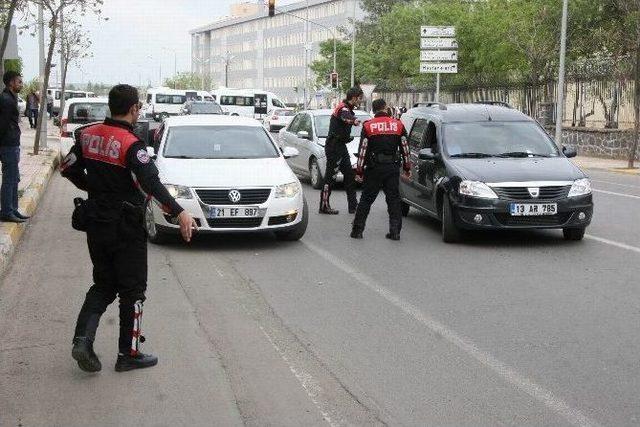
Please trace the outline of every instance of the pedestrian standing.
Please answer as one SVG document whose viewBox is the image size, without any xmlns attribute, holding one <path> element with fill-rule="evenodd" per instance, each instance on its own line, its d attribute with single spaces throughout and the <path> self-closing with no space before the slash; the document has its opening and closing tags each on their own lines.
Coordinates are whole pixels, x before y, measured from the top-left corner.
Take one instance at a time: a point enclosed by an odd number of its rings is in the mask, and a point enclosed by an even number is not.
<svg viewBox="0 0 640 427">
<path fill-rule="evenodd" d="M 356 180 L 363 183 L 363 189 L 361 197 L 353 223 L 351 237 L 357 239 L 362 238 L 370 208 L 381 189 L 385 193 L 389 216 L 389 232 L 386 237 L 392 240 L 400 240 L 400 234 L 402 226 L 401 200 L 399 190 L 400 166 L 401 164 L 406 178 L 410 178 L 411 172 L 407 134 L 402 122 L 391 117 L 383 99 L 377 99 L 372 103 L 375 114 L 374 119 L 364 122 L 358 154 L 358 160 L 356 172 Z"/>
<path fill-rule="evenodd" d="M 53 115 L 53 98 L 51 95 L 47 94 L 46 96 L 47 104 L 46 106 L 47 110 L 48 118 L 51 119 Z"/>
<path fill-rule="evenodd" d="M 37 126 L 37 119 L 39 106 L 38 97 L 35 91 L 31 91 L 27 97 L 27 104 L 26 106 L 27 110 L 27 114 L 29 121 L 31 129 L 35 129 Z"/>
<path fill-rule="evenodd" d="M 344 179 L 344 185 L 347 196 L 349 213 L 355 213 L 357 205 L 357 197 L 353 170 L 347 145 L 353 138 L 351 134 L 352 126 L 360 126 L 360 122 L 356 117 L 354 109 L 360 106 L 364 92 L 358 86 L 347 90 L 346 99 L 337 105 L 331 116 L 329 130 L 325 145 L 326 162 L 325 183 L 321 192 L 319 214 L 336 215 L 340 212 L 330 207 L 330 197 L 338 171 L 342 172 Z"/>
<path fill-rule="evenodd" d="M 133 132 L 141 106 L 137 89 L 128 85 L 117 85 L 110 91 L 108 102 L 111 116 L 102 123 L 84 129 L 60 167 L 63 175 L 80 189 L 88 192 L 88 200 L 75 199 L 73 227 L 86 232 L 90 256 L 93 264 L 93 286 L 89 289 L 78 317 L 73 341 L 72 356 L 83 371 L 98 372 L 103 366 L 92 348 L 101 315 L 118 295 L 120 329 L 115 370 L 119 372 L 156 366 L 158 357 L 140 352 L 140 344 L 145 341 L 140 330 L 147 283 L 147 245 L 143 214 L 145 202 L 151 203 L 140 190 L 157 200 L 169 216 L 177 217 L 183 239 L 188 242 L 197 226 L 192 216 L 177 203 L 160 181 L 158 171 L 144 144 Z"/>
<path fill-rule="evenodd" d="M 0 160 L 2 164 L 2 182 L 0 190 L 0 221 L 7 222 L 21 223 L 26 221 L 29 217 L 20 213 L 18 209 L 18 184 L 20 180 L 19 164 L 20 158 L 20 147 L 21 131 L 19 125 L 18 95 L 23 87 L 22 75 L 14 71 L 7 71 L 3 77 L 5 88 L 0 97 Z"/>
</svg>

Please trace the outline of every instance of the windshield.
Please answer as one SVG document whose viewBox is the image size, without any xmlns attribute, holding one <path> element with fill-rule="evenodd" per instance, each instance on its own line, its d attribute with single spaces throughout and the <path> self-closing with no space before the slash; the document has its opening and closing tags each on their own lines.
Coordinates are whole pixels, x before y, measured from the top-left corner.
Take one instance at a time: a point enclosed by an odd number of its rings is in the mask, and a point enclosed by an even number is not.
<svg viewBox="0 0 640 427">
<path fill-rule="evenodd" d="M 101 121 L 110 116 L 109 108 L 107 103 L 75 103 L 69 106 L 68 123 L 89 123 Z"/>
<path fill-rule="evenodd" d="M 210 103 L 195 103 L 191 105 L 191 114 L 223 114 L 221 107 L 217 104 L 212 102 Z"/>
<path fill-rule="evenodd" d="M 180 126 L 170 128 L 162 156 L 169 158 L 210 159 L 246 159 L 275 158 L 279 157 L 279 153 L 266 132 L 262 127 L 234 126 Z"/>
<path fill-rule="evenodd" d="M 445 152 L 451 157 L 487 157 L 491 156 L 508 157 L 555 157 L 560 155 L 553 141 L 536 123 L 528 122 L 483 122 L 481 123 L 460 123 L 448 124 L 444 126 L 443 143 Z"/>
<path fill-rule="evenodd" d="M 319 138 L 327 138 L 329 132 L 329 128 L 331 115 L 324 115 L 322 116 L 316 116 L 315 121 L 316 131 Z M 359 137 L 362 130 L 362 126 L 352 126 L 351 133 L 351 137 Z M 362 122 L 371 118 L 369 115 L 356 114 L 357 119 Z"/>
</svg>

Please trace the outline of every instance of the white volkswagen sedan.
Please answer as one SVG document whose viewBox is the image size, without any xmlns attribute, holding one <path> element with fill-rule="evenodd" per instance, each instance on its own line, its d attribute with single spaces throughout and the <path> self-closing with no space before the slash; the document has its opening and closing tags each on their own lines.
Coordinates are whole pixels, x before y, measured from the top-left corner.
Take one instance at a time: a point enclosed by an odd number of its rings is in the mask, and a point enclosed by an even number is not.
<svg viewBox="0 0 640 427">
<path fill-rule="evenodd" d="M 155 157 L 162 181 L 181 206 L 193 215 L 199 226 L 199 233 L 246 232 L 273 231 L 279 240 L 298 240 L 305 234 L 308 221 L 308 210 L 300 182 L 288 165 L 285 159 L 298 155 L 298 151 L 290 148 L 281 151 L 258 120 L 234 116 L 208 115 L 192 115 L 167 118 L 160 132 L 155 147 L 149 147 L 150 154 Z M 169 234 L 179 234 L 177 219 L 166 214 L 155 201 L 149 201 L 145 210 L 145 222 L 150 242 L 159 243 Z"/>
</svg>

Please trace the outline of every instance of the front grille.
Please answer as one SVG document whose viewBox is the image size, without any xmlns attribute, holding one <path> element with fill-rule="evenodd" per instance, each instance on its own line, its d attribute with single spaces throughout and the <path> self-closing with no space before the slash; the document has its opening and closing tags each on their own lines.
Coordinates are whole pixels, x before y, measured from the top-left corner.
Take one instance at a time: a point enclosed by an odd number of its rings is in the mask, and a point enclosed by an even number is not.
<svg viewBox="0 0 640 427">
<path fill-rule="evenodd" d="M 509 214 L 500 213 L 502 214 L 495 214 L 497 221 L 504 226 L 511 226 L 515 227 L 520 226 L 538 226 L 542 227 L 547 226 L 560 226 L 568 221 L 571 213 L 563 213 L 551 216 L 512 216 Z"/>
<path fill-rule="evenodd" d="M 293 214 L 295 215 L 286 215 L 282 216 L 270 217 L 269 220 L 268 225 L 271 226 L 288 224 L 292 222 L 297 218 L 297 214 Z"/>
<path fill-rule="evenodd" d="M 241 198 L 236 204 L 229 200 L 229 192 L 233 189 L 196 189 L 196 194 L 203 203 L 209 205 L 259 205 L 265 203 L 269 198 L 271 193 L 271 189 L 245 189 L 237 190 L 241 193 Z"/>
<path fill-rule="evenodd" d="M 494 192 L 498 195 L 500 199 L 511 200 L 559 200 L 568 197 L 571 186 L 547 186 L 545 187 L 539 187 L 540 192 L 539 197 L 534 199 L 530 194 L 527 187 L 493 187 Z"/>
<path fill-rule="evenodd" d="M 262 222 L 263 218 L 217 218 L 215 219 L 208 219 L 207 222 L 210 228 L 256 228 L 260 226 Z"/>
</svg>

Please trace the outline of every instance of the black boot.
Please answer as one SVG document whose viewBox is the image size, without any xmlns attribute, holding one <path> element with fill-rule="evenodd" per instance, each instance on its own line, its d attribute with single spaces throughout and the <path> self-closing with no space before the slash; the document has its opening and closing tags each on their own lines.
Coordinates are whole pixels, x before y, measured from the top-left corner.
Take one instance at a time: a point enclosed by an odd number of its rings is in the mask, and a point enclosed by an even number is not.
<svg viewBox="0 0 640 427">
<path fill-rule="evenodd" d="M 320 203 L 319 214 L 335 215 L 339 214 L 339 211 L 331 208 L 329 201 L 331 193 L 331 190 L 328 184 L 325 185 L 321 194 Z"/>
<path fill-rule="evenodd" d="M 158 361 L 157 357 L 153 355 L 149 355 L 141 353 L 134 356 L 122 354 L 119 354 L 117 360 L 115 367 L 115 372 L 123 372 L 138 369 L 142 369 L 150 367 L 157 365 Z"/>
<path fill-rule="evenodd" d="M 363 229 L 360 227 L 354 225 L 351 232 L 350 237 L 354 239 L 362 239 L 363 237 Z"/>
<path fill-rule="evenodd" d="M 93 349 L 93 340 L 86 337 L 75 337 L 73 341 L 72 355 L 73 359 L 77 361 L 79 368 L 86 372 L 99 372 L 102 368 L 101 363 Z"/>
<path fill-rule="evenodd" d="M 398 241 L 400 240 L 400 233 L 396 231 L 391 231 L 385 235 L 386 238 L 391 240 Z"/>
</svg>

